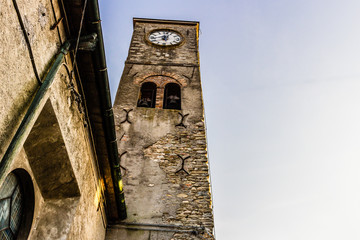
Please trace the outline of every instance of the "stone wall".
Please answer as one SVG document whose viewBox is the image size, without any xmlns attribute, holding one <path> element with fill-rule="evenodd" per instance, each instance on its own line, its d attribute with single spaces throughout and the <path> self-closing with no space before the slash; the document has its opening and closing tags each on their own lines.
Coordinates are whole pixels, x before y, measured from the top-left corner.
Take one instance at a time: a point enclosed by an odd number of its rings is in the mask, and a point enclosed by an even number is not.
<svg viewBox="0 0 360 240">
<path fill-rule="evenodd" d="M 117 124 L 117 132 L 119 140 L 119 152 L 121 156 L 121 163 L 124 180 L 125 197 L 127 202 L 128 218 L 125 222 L 150 224 L 185 226 L 187 230 L 212 233 L 213 225 L 212 207 L 205 130 L 202 114 L 195 116 L 188 115 L 182 120 L 180 113 L 184 115 L 188 112 L 183 111 L 164 109 L 134 108 L 128 115 L 128 119 L 131 123 L 125 121 L 127 113 L 120 106 L 116 106 L 114 111 Z M 187 233 L 176 233 L 173 239 L 202 239 Z M 145 236 L 151 233 L 144 231 Z M 130 237 L 125 239 L 135 239 Z"/>
<path fill-rule="evenodd" d="M 45 97 L 47 101 L 25 142 L 24 146 L 11 165 L 9 172 L 15 169 L 25 169 L 30 175 L 34 185 L 35 193 L 35 206 L 29 239 L 105 239 L 106 217 L 101 204 L 102 183 L 99 178 L 97 165 L 89 129 L 85 120 L 84 109 L 75 99 L 75 94 L 80 92 L 75 79 L 70 80 L 69 73 L 72 69 L 71 60 L 67 55 L 65 62 L 68 69 L 63 64 L 56 75 L 53 85 Z M 0 77 L 1 81 L 0 92 L 2 98 L 0 106 L 0 157 L 2 158 L 7 148 L 39 87 L 39 83 L 35 76 L 28 49 L 13 2 L 6 0 L 0 0 L 0 23 L 2 27 L 0 38 Z M 63 21 L 54 30 L 50 29 L 61 16 L 58 1 L 42 0 L 16 0 L 29 40 L 38 74 L 42 78 L 46 73 L 55 55 L 66 38 Z M 53 1 L 55 16 L 50 5 Z M 70 88 L 70 81 L 74 83 L 74 88 Z"/>
<path fill-rule="evenodd" d="M 162 213 L 163 222 L 188 226 L 201 226 L 208 230 L 214 228 L 213 221 L 209 181 L 209 171 L 207 157 L 204 123 L 201 121 L 192 126 L 187 126 L 187 130 L 183 127 L 179 126 L 173 134 L 169 134 L 162 138 L 154 144 L 144 150 L 144 155 L 149 161 L 153 161 L 158 163 L 161 169 L 166 175 L 166 179 L 169 184 L 164 192 L 161 200 L 167 210 Z M 176 239 L 190 239 L 178 233 Z"/>
<path fill-rule="evenodd" d="M 123 176 L 124 186 L 128 217 L 125 221 L 111 225 L 107 232 L 107 239 L 146 240 L 152 239 L 157 240 L 213 239 L 212 233 L 214 226 L 213 220 L 206 137 L 198 55 L 197 36 L 198 26 L 196 22 L 182 24 L 168 23 L 143 22 L 135 20 L 134 31 L 128 57 L 119 86 L 114 106 L 114 111 L 121 167 Z M 155 29 L 168 29 L 177 31 L 185 38 L 184 42 L 178 46 L 166 48 L 153 45 L 146 40 L 146 36 Z M 181 89 L 181 110 L 163 109 L 164 87 L 169 82 L 178 84 Z M 155 108 L 137 107 L 141 85 L 145 82 L 155 83 L 157 87 L 156 104 Z"/>
<path fill-rule="evenodd" d="M 162 64 L 167 62 L 171 62 L 173 64 L 181 64 L 198 63 L 197 29 L 192 25 L 178 25 L 160 24 L 136 22 L 134 28 L 133 36 L 129 50 L 127 61 L 132 62 L 138 62 L 156 64 Z M 159 47 L 155 48 L 152 44 L 148 43 L 146 39 L 149 33 L 156 29 L 170 29 L 178 31 L 182 35 L 185 40 L 182 44 L 181 48 L 177 47 L 171 47 L 166 49 Z"/>
</svg>

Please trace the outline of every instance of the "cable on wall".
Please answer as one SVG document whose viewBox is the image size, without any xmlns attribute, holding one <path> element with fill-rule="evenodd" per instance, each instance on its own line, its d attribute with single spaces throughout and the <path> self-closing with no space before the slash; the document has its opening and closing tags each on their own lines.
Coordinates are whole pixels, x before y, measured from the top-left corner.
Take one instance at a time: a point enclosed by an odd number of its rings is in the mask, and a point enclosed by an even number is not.
<svg viewBox="0 0 360 240">
<path fill-rule="evenodd" d="M 78 34 L 76 41 L 75 49 L 74 54 L 74 61 L 73 65 L 76 66 L 77 66 L 76 63 L 76 57 L 79 45 L 79 42 L 82 28 L 83 24 L 83 22 L 85 14 L 87 4 L 87 0 L 85 0 L 84 5 L 82 12 L 80 24 Z"/>
<path fill-rule="evenodd" d="M 28 34 L 26 30 L 20 13 L 16 0 L 14 0 L 12 1 L 17 14 L 18 20 L 22 30 L 23 34 L 28 50 L 34 73 L 37 80 L 40 85 L 42 84 L 42 82 L 38 74 L 32 50 L 28 36 Z"/>
</svg>

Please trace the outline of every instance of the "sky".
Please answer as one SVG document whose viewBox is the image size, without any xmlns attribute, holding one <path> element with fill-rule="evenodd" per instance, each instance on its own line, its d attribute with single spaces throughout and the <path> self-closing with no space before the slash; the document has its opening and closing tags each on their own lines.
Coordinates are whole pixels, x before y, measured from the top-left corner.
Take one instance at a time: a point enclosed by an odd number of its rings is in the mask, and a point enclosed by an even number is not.
<svg viewBox="0 0 360 240">
<path fill-rule="evenodd" d="M 217 240 L 323 240 L 360 240 L 360 26 L 360 0 L 186 0 L 178 1 L 152 0 L 100 0 L 101 15 L 112 98 L 114 98 L 127 54 L 132 33 L 132 17 L 200 21 L 200 63 L 207 128 L 208 146 L 212 181 L 216 234 Z"/>
</svg>

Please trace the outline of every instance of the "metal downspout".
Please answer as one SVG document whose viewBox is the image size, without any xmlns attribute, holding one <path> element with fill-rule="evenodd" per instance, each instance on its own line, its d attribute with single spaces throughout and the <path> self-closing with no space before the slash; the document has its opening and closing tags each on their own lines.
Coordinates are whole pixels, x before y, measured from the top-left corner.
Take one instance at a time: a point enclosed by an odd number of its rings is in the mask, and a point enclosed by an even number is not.
<svg viewBox="0 0 360 240">
<path fill-rule="evenodd" d="M 98 36 L 98 44 L 95 53 L 95 64 L 96 62 L 98 80 L 101 102 L 103 109 L 104 118 L 105 120 L 104 125 L 107 142 L 108 151 L 114 189 L 118 214 L 120 220 L 126 219 L 127 215 L 123 186 L 122 177 L 119 163 L 120 161 L 118 152 L 114 118 L 110 93 L 104 47 L 98 1 L 96 0 L 90 0 L 89 3 L 90 10 L 89 19 L 92 24 L 92 29 Z"/>
<path fill-rule="evenodd" d="M 30 132 L 32 127 L 41 111 L 43 106 L 47 100 L 46 95 L 48 92 L 48 90 L 52 84 L 56 74 L 58 70 L 61 65 L 63 58 L 67 53 L 70 47 L 70 43 L 68 41 L 63 44 L 54 60 L 45 77 L 43 82 L 37 92 L 30 105 L 19 127 L 6 151 L 0 163 L 0 186 L 4 181 L 5 177 L 5 173 L 8 171 L 11 164 L 21 149 L 27 137 Z"/>
</svg>

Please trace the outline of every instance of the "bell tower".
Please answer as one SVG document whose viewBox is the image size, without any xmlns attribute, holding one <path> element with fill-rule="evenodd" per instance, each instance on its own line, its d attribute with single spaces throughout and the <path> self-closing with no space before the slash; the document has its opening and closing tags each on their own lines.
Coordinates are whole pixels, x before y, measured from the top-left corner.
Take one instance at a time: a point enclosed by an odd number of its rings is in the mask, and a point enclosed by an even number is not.
<svg viewBox="0 0 360 240">
<path fill-rule="evenodd" d="M 128 55 L 115 100 L 114 111 L 121 171 L 122 171 L 128 218 L 109 227 L 107 239 L 165 239 L 214 239 L 213 234 L 214 225 L 212 207 L 204 113 L 200 75 L 198 46 L 199 28 L 199 22 L 186 21 L 160 20 L 133 18 L 134 29 Z"/>
</svg>

